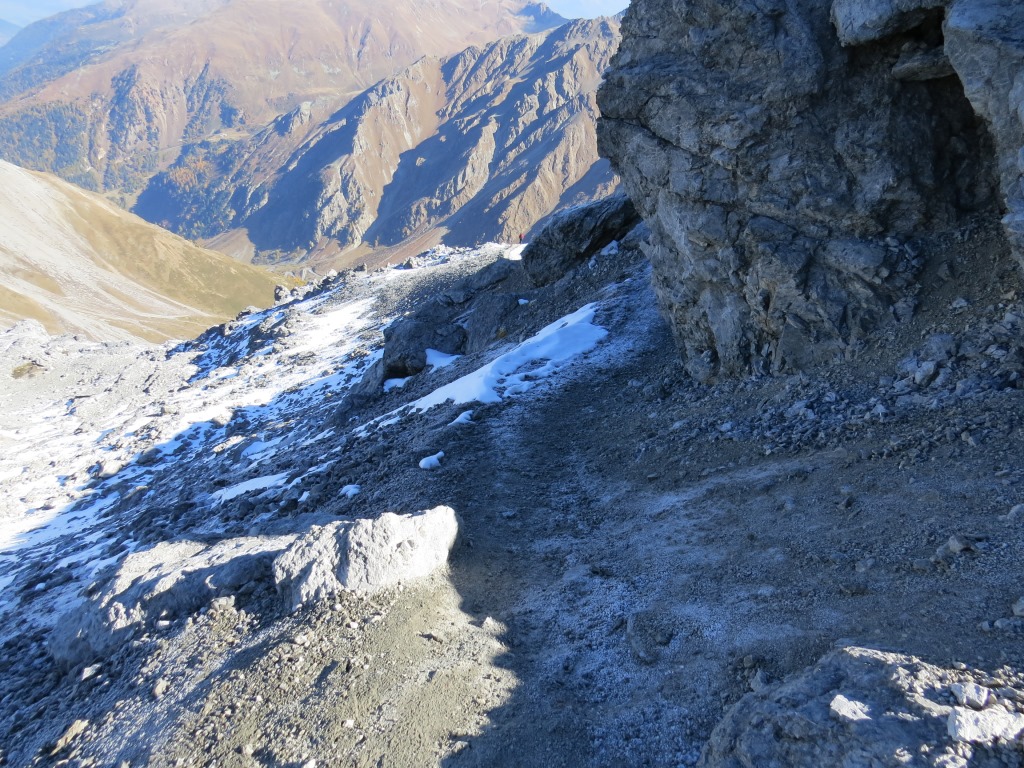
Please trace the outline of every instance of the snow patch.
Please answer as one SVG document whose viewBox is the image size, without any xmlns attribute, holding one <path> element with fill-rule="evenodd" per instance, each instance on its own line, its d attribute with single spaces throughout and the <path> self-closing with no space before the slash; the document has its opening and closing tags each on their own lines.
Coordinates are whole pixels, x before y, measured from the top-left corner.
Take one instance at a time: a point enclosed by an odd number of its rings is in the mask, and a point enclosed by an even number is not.
<svg viewBox="0 0 1024 768">
<path fill-rule="evenodd" d="M 220 504 L 256 490 L 260 490 L 283 485 L 288 476 L 288 472 L 274 475 L 254 478 L 220 490 L 213 493 L 212 497 Z"/>
<path fill-rule="evenodd" d="M 591 350 L 608 335 L 608 331 L 592 323 L 597 311 L 597 304 L 589 304 L 577 311 L 547 326 L 537 334 L 486 365 L 412 403 L 411 407 L 420 412 L 450 400 L 457 404 L 474 402 L 489 403 L 501 402 L 503 395 L 527 392 L 539 380 L 550 376 L 575 358 Z"/>
<path fill-rule="evenodd" d="M 444 368 L 458 360 L 462 356 L 448 354 L 432 349 L 426 349 L 426 357 L 427 365 L 433 370 Z"/>
<path fill-rule="evenodd" d="M 385 393 L 397 389 L 405 388 L 404 387 L 411 377 L 404 378 L 397 378 L 385 380 L 383 386 L 383 390 Z"/>
<path fill-rule="evenodd" d="M 473 410 L 469 410 L 462 413 L 455 419 L 451 422 L 449 426 L 470 424 L 474 423 L 472 419 L 474 412 Z"/>
<path fill-rule="evenodd" d="M 442 451 L 436 454 L 423 458 L 419 463 L 419 468 L 426 470 L 431 470 L 440 468 L 441 464 L 441 459 L 445 458 L 445 453 Z"/>
</svg>

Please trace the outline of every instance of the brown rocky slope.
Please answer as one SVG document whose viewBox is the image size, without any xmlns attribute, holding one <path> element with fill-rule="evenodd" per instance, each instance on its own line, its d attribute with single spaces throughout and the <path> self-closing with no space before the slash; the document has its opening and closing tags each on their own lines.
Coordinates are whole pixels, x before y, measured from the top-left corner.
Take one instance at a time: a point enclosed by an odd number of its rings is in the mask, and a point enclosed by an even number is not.
<svg viewBox="0 0 1024 768">
<path fill-rule="evenodd" d="M 274 301 L 275 286 L 281 278 L 261 269 L 237 262 L 224 255 L 202 248 L 146 222 L 103 199 L 49 175 L 31 172 L 0 161 L 0 323 L 7 326 L 26 319 L 39 320 L 50 333 L 78 333 L 94 340 L 141 339 L 160 342 L 170 338 L 188 338 L 250 305 L 266 306 Z"/>
<path fill-rule="evenodd" d="M 49 171 L 88 188 L 117 192 L 130 202 L 151 176 L 174 160 L 182 146 L 222 133 L 247 133 L 304 102 L 324 98 L 339 106 L 352 96 L 424 55 L 444 55 L 509 34 L 546 29 L 565 21 L 544 6 L 519 0 L 465 3 L 437 0 L 427 2 L 362 0 L 333 3 L 322 0 L 294 0 L 285 4 L 268 0 L 116 0 L 66 12 L 32 25 L 0 53 L 0 156 L 24 166 Z"/>
<path fill-rule="evenodd" d="M 618 22 L 613 18 L 569 23 L 549 32 L 507 38 L 442 59 L 426 57 L 377 85 L 327 117 L 312 103 L 281 117 L 247 141 L 211 145 L 186 152 L 172 168 L 155 179 L 134 209 L 149 220 L 168 216 L 168 227 L 203 238 L 238 257 L 266 262 L 325 261 L 358 249 L 349 261 L 369 249 L 389 248 L 415 237 L 420 251 L 443 238 L 448 245 L 469 245 L 488 240 L 512 242 L 554 210 L 608 194 L 616 184 L 607 162 L 597 157 L 595 91 L 618 42 Z"/>
</svg>

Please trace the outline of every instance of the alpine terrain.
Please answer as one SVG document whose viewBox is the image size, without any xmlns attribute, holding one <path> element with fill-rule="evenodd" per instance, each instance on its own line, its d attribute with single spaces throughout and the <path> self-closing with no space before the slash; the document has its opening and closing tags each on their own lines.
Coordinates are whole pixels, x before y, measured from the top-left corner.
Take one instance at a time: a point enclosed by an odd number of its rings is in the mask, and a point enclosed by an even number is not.
<svg viewBox="0 0 1024 768">
<path fill-rule="evenodd" d="M 618 44 L 618 22 L 612 18 L 568 23 L 550 32 L 508 37 L 446 58 L 425 57 L 351 100 L 346 106 L 325 118 L 317 106 L 307 102 L 244 141 L 200 144 L 185 151 L 169 170 L 157 176 L 139 199 L 135 212 L 238 257 L 263 262 L 330 264 L 340 260 L 349 264 L 373 252 L 378 260 L 414 254 L 443 240 L 450 245 L 470 245 L 486 240 L 514 242 L 554 210 L 610 194 L 616 182 L 607 162 L 597 156 L 595 90 Z"/>
<path fill-rule="evenodd" d="M 189 337 L 251 305 L 266 306 L 273 301 L 275 286 L 282 278 L 202 248 L 146 222 L 99 197 L 49 175 L 30 172 L 0 160 L 0 325 L 5 328 L 28 317 L 41 323 L 51 333 L 77 333 L 96 340 L 141 339 L 152 341 Z"/>
<path fill-rule="evenodd" d="M 634 0 L 624 17 L 494 37 L 488 44 L 405 62 L 324 115 L 306 96 L 257 124 L 219 125 L 239 150 L 209 151 L 225 173 L 204 178 L 186 150 L 166 160 L 139 205 L 167 206 L 179 227 L 202 226 L 202 211 L 224 212 L 222 242 L 260 261 L 306 259 L 325 273 L 186 341 L 88 340 L 25 319 L 0 333 L 0 761 L 11 766 L 587 766 L 1022 768 L 1024 760 L 1024 218 L 1024 7 L 1016 0 Z M 12 241 L 44 197 L 53 221 L 71 187 L 3 165 L 10 200 L 0 242 Z M 75 33 L 97 52 L 82 74 L 135 50 L 116 42 L 132 28 L 112 21 Z M 600 71 L 596 139 L 603 158 L 558 165 L 549 142 L 581 153 Z M 532 184 L 550 215 L 521 245 L 513 234 L 533 214 L 505 201 Z M 518 3 L 437 3 L 455 16 L 521 19 Z M 32 249 L 69 249 L 73 238 L 58 227 Z M 206 3 L 164 9 L 205 23 Z M 347 254 L 371 263 L 329 272 L 330 259 Z M 82 12 L 90 20 L 126 7 L 104 4 Z M 617 54 L 592 42 L 622 34 Z M 84 48 L 58 45 L 69 66 Z M 299 72 L 276 64 L 282 84 Z M 278 87 L 258 66 L 255 82 Z"/>
<path fill-rule="evenodd" d="M 540 31 L 565 22 L 542 5 L 519 0 L 452 2 L 448 0 L 289 0 L 115 0 L 65 12 L 30 25 L 0 51 L 0 155 L 23 166 L 52 172 L 89 189 L 117 192 L 129 203 L 155 174 L 175 160 L 183 147 L 214 137 L 247 135 L 306 101 L 323 100 L 338 105 L 425 55 L 445 55 L 513 33 Z"/>
<path fill-rule="evenodd" d="M 234 0 L 165 7 L 154 0 L 134 0 L 73 11 L 34 24 L 0 53 L 0 155 L 23 166 L 51 171 L 86 187 L 102 190 L 146 219 L 247 261 L 289 265 L 299 262 L 321 268 L 405 258 L 441 241 L 464 246 L 488 239 L 515 241 L 555 210 L 610 194 L 617 181 L 596 150 L 596 88 L 619 41 L 617 19 L 567 22 L 544 6 L 506 0 L 496 4 L 348 2 L 337 7 L 315 0 L 285 6 L 265 0 Z"/>
</svg>

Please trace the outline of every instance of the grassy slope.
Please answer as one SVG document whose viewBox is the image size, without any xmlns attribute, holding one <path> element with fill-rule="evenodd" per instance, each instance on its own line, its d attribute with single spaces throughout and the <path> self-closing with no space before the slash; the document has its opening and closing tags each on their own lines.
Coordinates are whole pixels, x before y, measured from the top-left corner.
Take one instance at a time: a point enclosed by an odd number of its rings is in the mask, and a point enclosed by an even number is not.
<svg viewBox="0 0 1024 768">
<path fill-rule="evenodd" d="M 0 174 L 5 184 L 15 183 L 28 199 L 44 195 L 46 204 L 33 204 L 34 212 L 47 211 L 43 224 L 24 215 L 24 211 L 2 211 L 15 228 L 21 221 L 26 229 L 16 246 L 0 239 L 0 270 L 5 288 L 0 306 L 0 318 L 10 321 L 30 317 L 39 320 L 51 331 L 82 332 L 95 338 L 133 336 L 153 341 L 190 336 L 228 318 L 249 305 L 266 306 L 272 302 L 274 287 L 283 278 L 198 246 L 127 213 L 103 199 L 50 176 L 26 172 L 3 163 Z M 53 256 L 42 258 L 41 253 L 59 252 L 56 269 Z"/>
</svg>

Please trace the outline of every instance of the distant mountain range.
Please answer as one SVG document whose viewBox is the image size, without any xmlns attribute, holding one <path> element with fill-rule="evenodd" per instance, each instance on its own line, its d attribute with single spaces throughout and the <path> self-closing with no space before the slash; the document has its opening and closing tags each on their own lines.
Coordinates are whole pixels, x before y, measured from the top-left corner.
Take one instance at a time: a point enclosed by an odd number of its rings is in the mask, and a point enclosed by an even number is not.
<svg viewBox="0 0 1024 768">
<path fill-rule="evenodd" d="M 146 222 L 99 197 L 49 175 L 27 171 L 0 160 L 0 330 L 28 317 L 40 321 L 50 333 L 79 333 L 97 340 L 140 338 L 152 341 L 189 337 L 231 317 L 250 304 L 268 306 L 273 300 L 278 276 L 202 248 Z"/>
<path fill-rule="evenodd" d="M 19 26 L 0 18 L 0 47 L 8 41 L 20 30 Z"/>
<path fill-rule="evenodd" d="M 169 170 L 159 175 L 139 200 L 136 212 L 195 238 L 212 238 L 216 248 L 259 261 L 327 260 L 352 248 L 393 247 L 416 235 L 420 249 L 434 245 L 441 235 L 451 245 L 470 245 L 486 239 L 513 241 L 556 208 L 608 194 L 616 184 L 612 172 L 596 150 L 594 92 L 619 40 L 617 20 L 576 21 L 542 34 L 513 36 L 445 58 L 426 57 L 356 97 L 342 109 L 323 117 L 323 105 L 307 103 L 283 116 L 248 140 L 201 143 L 189 148 Z"/>
<path fill-rule="evenodd" d="M 554 210 L 609 193 L 617 181 L 597 154 L 595 90 L 619 40 L 618 19 L 568 22 L 543 4 L 521 0 L 289 0 L 111 0 L 32 23 L 0 51 L 0 157 L 101 192 L 149 220 L 247 261 L 343 267 L 377 249 L 398 248 L 411 237 L 419 248 L 431 247 L 442 237 L 452 245 L 469 245 L 484 239 L 515 240 Z"/>
<path fill-rule="evenodd" d="M 520 0 L 461 3 L 446 0 L 195 0 L 111 0 L 84 8 L 68 11 L 29 25 L 12 43 L 0 50 L 0 157 L 28 167 L 50 171 L 89 189 L 118 192 L 129 203 L 154 175 L 175 160 L 181 147 L 216 136 L 244 136 L 306 101 L 321 99 L 344 101 L 425 55 L 445 55 L 513 33 L 542 31 L 565 21 L 544 6 Z"/>
</svg>

